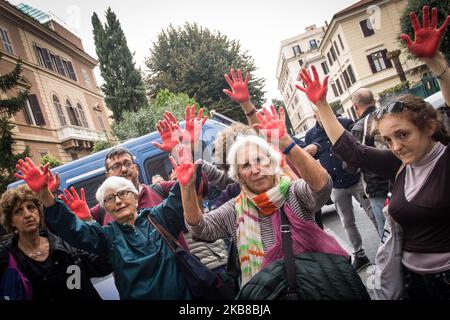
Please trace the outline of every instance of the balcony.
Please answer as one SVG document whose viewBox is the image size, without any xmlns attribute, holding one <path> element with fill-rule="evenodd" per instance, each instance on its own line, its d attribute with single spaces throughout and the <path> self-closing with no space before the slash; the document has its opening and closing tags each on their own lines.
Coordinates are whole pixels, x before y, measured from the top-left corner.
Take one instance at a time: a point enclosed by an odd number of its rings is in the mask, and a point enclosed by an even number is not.
<svg viewBox="0 0 450 320">
<path fill-rule="evenodd" d="M 91 149 L 94 142 L 99 140 L 106 141 L 107 138 L 104 132 L 100 132 L 86 128 L 68 125 L 61 128 L 57 130 L 58 139 L 62 142 L 64 149 Z"/>
</svg>

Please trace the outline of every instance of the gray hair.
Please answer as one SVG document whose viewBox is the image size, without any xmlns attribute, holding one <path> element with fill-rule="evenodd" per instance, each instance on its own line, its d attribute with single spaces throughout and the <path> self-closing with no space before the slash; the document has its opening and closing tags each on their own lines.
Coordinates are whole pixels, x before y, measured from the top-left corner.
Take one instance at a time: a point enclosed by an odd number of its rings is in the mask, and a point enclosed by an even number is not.
<svg viewBox="0 0 450 320">
<path fill-rule="evenodd" d="M 244 147 L 248 145 L 254 145 L 256 151 L 261 151 L 269 157 L 274 168 L 274 173 L 275 175 L 283 173 L 280 164 L 281 164 L 281 156 L 280 152 L 276 151 L 267 141 L 257 136 L 238 136 L 236 140 L 232 145 L 229 151 L 227 159 L 227 163 L 229 164 L 229 175 L 232 180 L 239 182 L 237 156 L 238 152 L 241 152 Z"/>
<path fill-rule="evenodd" d="M 122 177 L 114 176 L 107 178 L 99 188 L 96 193 L 96 198 L 101 207 L 104 208 L 104 201 L 105 195 L 107 190 L 112 190 L 116 192 L 124 190 L 130 191 L 137 195 L 138 195 L 138 191 L 131 181 L 127 179 Z"/>
</svg>

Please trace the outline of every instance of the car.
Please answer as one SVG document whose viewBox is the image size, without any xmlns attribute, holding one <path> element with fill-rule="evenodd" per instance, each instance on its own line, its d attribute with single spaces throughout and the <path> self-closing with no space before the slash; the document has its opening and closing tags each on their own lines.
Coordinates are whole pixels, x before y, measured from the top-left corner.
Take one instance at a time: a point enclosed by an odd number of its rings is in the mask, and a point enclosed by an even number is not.
<svg viewBox="0 0 450 320">
<path fill-rule="evenodd" d="M 425 101 L 429 103 L 437 110 L 442 109 L 440 108 L 448 107 L 445 102 L 443 96 L 442 91 L 439 91 L 424 99 Z"/>
</svg>

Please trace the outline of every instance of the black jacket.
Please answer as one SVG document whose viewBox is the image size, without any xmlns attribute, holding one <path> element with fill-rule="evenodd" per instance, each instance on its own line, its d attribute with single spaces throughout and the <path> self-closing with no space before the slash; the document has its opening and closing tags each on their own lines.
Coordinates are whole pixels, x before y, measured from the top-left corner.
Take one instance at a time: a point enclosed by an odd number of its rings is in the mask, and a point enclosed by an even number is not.
<svg viewBox="0 0 450 320">
<path fill-rule="evenodd" d="M 359 120 L 355 123 L 351 131 L 352 134 L 359 142 L 371 147 L 375 147 L 374 135 L 371 134 L 371 129 L 373 121 L 372 118 L 372 114 L 376 109 L 375 105 L 367 109 L 361 116 Z M 362 175 L 363 179 L 366 184 L 366 190 L 365 190 L 369 197 L 386 197 L 389 190 L 389 181 L 386 179 L 369 171 L 365 170 L 361 170 Z M 366 133 L 365 142 L 363 143 L 364 131 L 364 127 L 365 119 L 367 116 L 369 117 L 367 123 L 367 129 Z"/>
<path fill-rule="evenodd" d="M 98 300 L 101 298 L 90 281 L 90 277 L 100 277 L 108 275 L 112 272 L 112 268 L 109 259 L 96 256 L 75 248 L 71 246 L 55 235 L 46 231 L 42 231 L 41 236 L 48 237 L 50 249 L 48 258 L 43 262 L 38 262 L 27 257 L 17 246 L 18 236 L 13 237 L 2 247 L 0 247 L 0 280 L 8 264 L 8 256 L 10 251 L 13 254 L 17 261 L 19 268 L 27 279 L 31 282 L 33 290 L 33 300 Z M 78 266 L 80 271 L 80 289 L 75 288 L 69 289 L 67 283 L 72 284 L 76 282 L 72 281 L 76 272 L 70 269 L 78 269 L 69 266 Z"/>
<path fill-rule="evenodd" d="M 359 172 L 357 173 L 348 171 L 343 167 L 343 163 L 339 158 L 335 156 L 331 149 L 332 144 L 322 126 L 317 121 L 316 125 L 306 132 L 305 139 L 306 145 L 315 144 L 319 147 L 319 149 L 315 157 L 326 170 L 331 177 L 333 182 L 333 188 L 343 189 L 344 188 L 349 188 L 359 182 L 360 176 Z M 353 123 L 352 120 L 345 118 L 336 118 L 346 130 L 350 130 Z"/>
</svg>

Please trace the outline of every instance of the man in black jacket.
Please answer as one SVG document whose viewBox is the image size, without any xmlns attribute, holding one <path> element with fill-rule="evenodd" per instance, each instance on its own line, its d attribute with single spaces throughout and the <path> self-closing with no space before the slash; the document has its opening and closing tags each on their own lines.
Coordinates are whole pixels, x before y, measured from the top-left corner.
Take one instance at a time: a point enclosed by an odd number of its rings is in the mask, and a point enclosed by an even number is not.
<svg viewBox="0 0 450 320">
<path fill-rule="evenodd" d="M 354 125 L 351 132 L 354 137 L 363 144 L 370 146 L 376 146 L 375 139 L 372 129 L 373 118 L 372 114 L 376 109 L 373 94 L 368 88 L 359 88 L 352 96 L 353 105 L 359 118 L 359 119 Z M 366 193 L 369 198 L 374 216 L 377 222 L 378 232 L 381 237 L 384 228 L 385 218 L 382 212 L 389 190 L 389 184 L 388 180 L 367 170 L 362 170 L 362 178 Z"/>
</svg>

